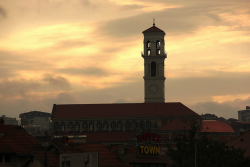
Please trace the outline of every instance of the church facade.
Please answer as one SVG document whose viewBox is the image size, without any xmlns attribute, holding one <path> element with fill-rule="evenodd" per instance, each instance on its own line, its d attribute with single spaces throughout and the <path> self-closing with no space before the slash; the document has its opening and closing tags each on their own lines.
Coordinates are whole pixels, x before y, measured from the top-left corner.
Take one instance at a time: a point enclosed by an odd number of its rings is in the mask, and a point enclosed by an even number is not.
<svg viewBox="0 0 250 167">
<path fill-rule="evenodd" d="M 169 103 L 165 103 L 165 87 L 164 62 L 167 57 L 165 49 L 165 42 L 164 40 L 165 32 L 154 25 L 142 32 L 144 35 L 143 46 L 144 44 L 144 51 L 141 55 L 144 60 L 144 103 L 118 104 L 72 104 L 58 105 L 54 104 L 52 114 L 53 133 L 68 133 L 109 132 L 136 132 L 140 133 L 148 131 L 152 131 L 156 132 L 166 124 L 177 118 L 182 121 L 185 126 L 190 127 L 196 122 L 199 126 L 202 118 L 196 113 L 179 102 Z M 169 133 L 170 137 L 171 133 Z"/>
<path fill-rule="evenodd" d="M 183 129 L 190 130 L 192 126 L 202 126 L 202 117 L 181 103 L 179 102 L 165 102 L 165 77 L 164 73 L 165 61 L 167 57 L 165 50 L 165 42 L 164 40 L 165 32 L 154 25 L 142 32 L 144 34 L 144 38 L 143 42 L 144 50 L 141 54 L 142 58 L 144 58 L 144 103 L 96 104 L 54 104 L 52 111 L 52 132 L 55 136 L 70 135 L 87 135 L 86 139 L 87 143 L 101 143 L 113 149 L 119 149 L 119 153 L 121 156 L 126 152 L 128 153 L 140 144 L 143 143 L 157 144 L 161 148 L 160 155 L 157 160 L 149 157 L 143 160 L 137 157 L 141 156 L 135 151 L 133 152 L 137 154 L 129 154 L 121 158 L 125 157 L 125 161 L 129 162 L 133 167 L 133 164 L 148 163 L 156 163 L 166 165 L 166 152 L 167 154 L 166 143 L 171 144 L 175 147 L 174 139 L 175 135 L 179 134 Z M 225 137 L 225 141 L 232 138 Z M 128 148 L 127 151 L 119 148 Z M 231 130 L 227 133 L 234 134 Z M 203 127 L 206 131 L 208 127 Z M 216 136 L 221 134 L 216 132 Z"/>
</svg>

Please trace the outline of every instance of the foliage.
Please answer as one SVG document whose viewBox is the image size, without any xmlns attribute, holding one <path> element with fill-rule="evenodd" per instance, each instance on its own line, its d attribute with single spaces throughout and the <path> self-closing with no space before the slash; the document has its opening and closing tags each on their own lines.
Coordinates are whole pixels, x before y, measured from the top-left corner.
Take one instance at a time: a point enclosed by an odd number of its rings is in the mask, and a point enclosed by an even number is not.
<svg viewBox="0 0 250 167">
<path fill-rule="evenodd" d="M 197 167 L 250 167 L 250 157 L 244 158 L 244 154 L 246 150 L 240 148 L 236 149 L 232 146 L 227 146 L 225 142 L 214 141 L 207 138 L 207 134 L 205 134 L 196 138 L 196 134 L 200 131 L 198 126 L 193 126 L 191 130 L 189 130 L 189 135 L 188 137 L 185 129 L 174 139 L 177 149 L 178 150 L 173 150 L 169 143 L 167 146 L 168 150 L 168 154 L 175 163 L 171 167 L 195 167 L 195 145 L 197 145 L 197 155 L 196 153 Z"/>
</svg>

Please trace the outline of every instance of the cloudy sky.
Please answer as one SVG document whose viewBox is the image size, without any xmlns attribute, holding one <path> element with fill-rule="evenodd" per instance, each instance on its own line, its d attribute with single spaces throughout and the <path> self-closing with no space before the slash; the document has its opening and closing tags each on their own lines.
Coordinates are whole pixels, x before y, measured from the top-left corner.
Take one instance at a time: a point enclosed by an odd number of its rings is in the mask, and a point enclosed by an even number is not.
<svg viewBox="0 0 250 167">
<path fill-rule="evenodd" d="M 140 53 L 143 49 L 143 36 L 142 32 L 152 26 L 153 18 L 155 18 L 157 27 L 165 31 L 165 48 L 168 53 L 168 57 L 165 61 L 165 72 L 166 102 L 181 102 L 199 114 L 212 113 L 225 118 L 238 118 L 237 111 L 245 109 L 246 105 L 250 105 L 250 5 L 249 0 L 211 0 L 207 1 L 193 0 L 129 0 L 123 1 L 109 0 L 12 0 L 0 0 L 0 115 L 18 118 L 20 113 L 36 110 L 46 112 L 51 112 L 53 104 L 90 103 L 139 103 L 144 102 L 143 59 Z"/>
</svg>

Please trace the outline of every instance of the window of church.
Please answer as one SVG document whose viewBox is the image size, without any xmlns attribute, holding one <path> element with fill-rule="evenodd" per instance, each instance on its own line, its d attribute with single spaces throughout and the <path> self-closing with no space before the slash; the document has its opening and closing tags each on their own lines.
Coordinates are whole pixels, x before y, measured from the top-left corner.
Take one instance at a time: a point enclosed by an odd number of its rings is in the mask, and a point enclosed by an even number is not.
<svg viewBox="0 0 250 167">
<path fill-rule="evenodd" d="M 103 123 L 103 131 L 108 131 L 109 130 L 108 127 L 108 123 L 109 122 L 105 121 Z"/>
<path fill-rule="evenodd" d="M 81 123 L 77 122 L 75 124 L 75 130 L 76 132 L 80 132 L 80 124 Z"/>
<path fill-rule="evenodd" d="M 63 121 L 60 125 L 60 132 L 65 132 L 66 128 L 66 125 Z"/>
<path fill-rule="evenodd" d="M 151 76 L 156 76 L 156 62 L 151 62 Z"/>
<path fill-rule="evenodd" d="M 118 131 L 122 131 L 123 129 L 123 124 L 120 120 L 117 124 L 117 129 Z"/>
<path fill-rule="evenodd" d="M 140 128 L 143 130 L 145 130 L 145 122 L 144 121 L 140 121 Z"/>
<path fill-rule="evenodd" d="M 131 131 L 135 131 L 137 126 L 137 122 L 135 121 L 134 120 L 131 124 Z"/>
<path fill-rule="evenodd" d="M 59 132 L 59 124 L 60 123 L 56 122 L 54 124 L 54 132 L 57 133 Z"/>
<path fill-rule="evenodd" d="M 150 130 L 151 126 L 151 121 L 147 120 L 146 123 L 146 129 L 149 130 Z"/>
<path fill-rule="evenodd" d="M 74 130 L 74 125 L 71 121 L 68 125 L 68 132 L 73 132 Z"/>
<path fill-rule="evenodd" d="M 102 125 L 101 121 L 98 121 L 97 124 L 97 131 L 102 131 Z"/>
<path fill-rule="evenodd" d="M 85 132 L 89 131 L 88 130 L 88 124 L 85 120 L 85 122 L 83 122 L 82 127 L 84 129 L 81 129 Z"/>
<path fill-rule="evenodd" d="M 149 41 L 147 41 L 147 48 L 151 48 L 151 42 Z"/>
<path fill-rule="evenodd" d="M 89 131 L 94 131 L 94 123 L 91 121 L 89 124 Z"/>
<path fill-rule="evenodd" d="M 116 123 L 117 122 L 113 121 L 111 123 L 111 131 L 116 131 Z"/>
<path fill-rule="evenodd" d="M 156 48 L 160 48 L 160 41 L 158 39 L 156 42 Z"/>
<path fill-rule="evenodd" d="M 131 122 L 127 121 L 125 123 L 125 131 L 130 131 L 130 123 Z"/>
<path fill-rule="evenodd" d="M 150 52 L 152 51 L 148 50 L 148 56 L 150 56 Z"/>
</svg>

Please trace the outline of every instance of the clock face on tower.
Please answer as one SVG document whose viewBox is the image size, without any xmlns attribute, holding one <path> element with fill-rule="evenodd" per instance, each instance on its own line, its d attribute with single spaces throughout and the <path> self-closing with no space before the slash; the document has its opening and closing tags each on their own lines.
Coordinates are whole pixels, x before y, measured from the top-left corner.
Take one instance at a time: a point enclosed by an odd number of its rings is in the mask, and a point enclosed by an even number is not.
<svg viewBox="0 0 250 167">
<path fill-rule="evenodd" d="M 150 93 L 154 94 L 157 93 L 158 89 L 159 89 L 157 85 L 153 84 L 149 86 L 149 89 Z"/>
</svg>

